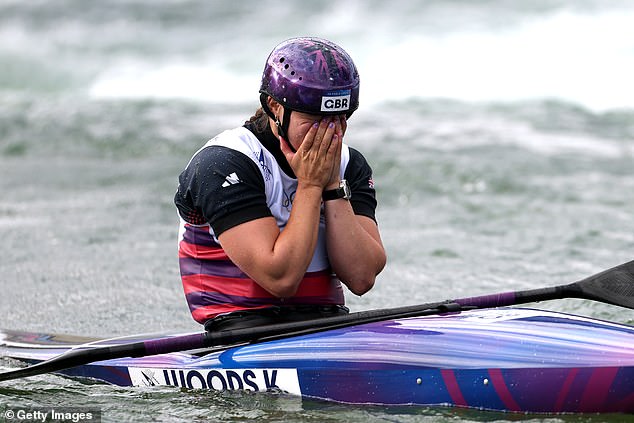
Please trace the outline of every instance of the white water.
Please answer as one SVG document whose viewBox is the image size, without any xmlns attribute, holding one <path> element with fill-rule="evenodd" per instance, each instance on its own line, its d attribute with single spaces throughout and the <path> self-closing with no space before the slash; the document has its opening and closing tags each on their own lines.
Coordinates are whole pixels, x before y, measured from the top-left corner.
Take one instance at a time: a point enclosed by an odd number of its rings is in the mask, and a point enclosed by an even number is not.
<svg viewBox="0 0 634 423">
<path fill-rule="evenodd" d="M 573 11 L 566 8 L 497 25 L 489 23 L 485 25 L 469 20 L 469 15 L 448 21 L 457 25 L 437 29 L 423 23 L 400 32 L 394 15 L 384 18 L 365 9 L 351 10 L 349 14 L 335 21 L 347 31 L 323 30 L 319 35 L 333 39 L 343 45 L 354 57 L 362 77 L 362 101 L 364 105 L 414 98 L 440 97 L 477 102 L 553 98 L 579 104 L 594 110 L 621 108 L 634 108 L 634 86 L 630 83 L 634 72 L 634 38 L 632 28 L 634 9 Z M 236 62 L 242 53 L 212 43 L 196 55 L 175 55 L 159 57 L 125 56 L 108 63 L 95 78 L 88 91 L 96 98 L 184 98 L 226 103 L 253 103 L 259 84 L 260 73 L 266 56 L 276 41 L 269 37 L 270 42 L 254 41 L 261 49 L 260 54 L 250 54 Z M 366 38 L 363 28 L 373 28 Z M 277 39 L 299 34 L 287 33 Z"/>
</svg>

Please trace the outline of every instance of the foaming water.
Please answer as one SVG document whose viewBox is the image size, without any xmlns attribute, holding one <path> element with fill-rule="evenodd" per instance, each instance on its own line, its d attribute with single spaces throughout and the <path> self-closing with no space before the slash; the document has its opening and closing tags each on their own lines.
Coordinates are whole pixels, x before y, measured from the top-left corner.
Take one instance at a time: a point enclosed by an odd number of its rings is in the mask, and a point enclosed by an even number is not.
<svg viewBox="0 0 634 423">
<path fill-rule="evenodd" d="M 367 8 L 344 13 L 339 16 L 355 16 L 354 20 L 336 21 L 345 31 L 330 35 L 351 51 L 360 68 L 364 86 L 363 102 L 369 104 L 412 98 L 444 97 L 467 101 L 506 101 L 545 98 L 554 98 L 577 103 L 596 110 L 634 107 L 634 93 L 628 89 L 630 75 L 634 73 L 633 39 L 627 36 L 634 12 L 630 9 L 604 12 L 556 10 L 521 20 L 515 25 L 458 26 L 434 32 L 423 23 L 410 27 L 397 39 L 393 38 L 396 23 L 405 13 L 424 14 L 444 14 L 443 10 L 413 10 L 397 7 L 385 16 L 392 21 L 375 26 L 380 10 L 372 14 Z M 216 47 L 191 58 L 166 58 L 151 62 L 113 64 L 97 76 L 89 91 L 94 97 L 162 98 L 185 97 L 215 102 L 219 100 L 231 102 L 248 101 L 256 90 L 263 57 L 255 55 L 240 66 L 229 60 L 221 60 L 226 53 Z M 362 28 L 371 25 L 378 31 L 368 39 L 359 37 Z M 327 21 L 326 16 L 316 16 L 317 20 Z"/>
<path fill-rule="evenodd" d="M 634 107 L 634 94 L 629 87 L 634 68 L 634 41 L 629 35 L 634 9 L 631 4 L 606 1 L 560 2 L 541 2 L 519 5 L 500 0 L 479 4 L 464 2 L 412 2 L 320 1 L 309 4 L 246 1 L 236 5 L 204 1 L 165 2 L 158 6 L 142 1 L 114 1 L 88 5 L 74 0 L 66 0 L 63 7 L 50 8 L 36 2 L 5 4 L 0 35 L 5 42 L 0 52 L 0 61 L 7 70 L 0 85 L 19 89 L 54 90 L 69 88 L 96 98 L 185 98 L 225 104 L 252 101 L 267 52 L 282 39 L 300 35 L 314 35 L 334 39 L 353 55 L 361 72 L 363 87 L 362 102 L 369 105 L 412 98 L 450 98 L 463 101 L 511 101 L 547 98 L 576 103 L 596 111 Z M 283 30 L 270 25 L 275 21 L 284 21 Z"/>
</svg>

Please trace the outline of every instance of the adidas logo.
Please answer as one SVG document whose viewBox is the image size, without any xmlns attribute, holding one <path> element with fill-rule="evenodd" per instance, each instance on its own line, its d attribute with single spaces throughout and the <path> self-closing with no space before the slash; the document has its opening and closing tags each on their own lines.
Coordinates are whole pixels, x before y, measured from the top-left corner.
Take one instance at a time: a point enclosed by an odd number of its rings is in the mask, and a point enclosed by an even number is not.
<svg viewBox="0 0 634 423">
<path fill-rule="evenodd" d="M 235 172 L 233 172 L 225 178 L 225 182 L 222 185 L 222 187 L 227 187 L 231 185 L 237 184 L 241 182 Z"/>
</svg>

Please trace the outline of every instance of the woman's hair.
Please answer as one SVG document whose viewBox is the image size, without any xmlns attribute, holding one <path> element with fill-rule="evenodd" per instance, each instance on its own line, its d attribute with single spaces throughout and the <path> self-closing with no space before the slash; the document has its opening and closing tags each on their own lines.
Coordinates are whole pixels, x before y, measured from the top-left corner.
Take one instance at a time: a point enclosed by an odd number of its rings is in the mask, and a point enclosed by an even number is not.
<svg viewBox="0 0 634 423">
<path fill-rule="evenodd" d="M 255 129 L 258 133 L 262 133 L 268 128 L 269 124 L 269 117 L 264 111 L 262 107 L 261 107 L 256 110 L 254 115 L 247 121 L 246 120 L 245 124 L 252 123 Z"/>
</svg>

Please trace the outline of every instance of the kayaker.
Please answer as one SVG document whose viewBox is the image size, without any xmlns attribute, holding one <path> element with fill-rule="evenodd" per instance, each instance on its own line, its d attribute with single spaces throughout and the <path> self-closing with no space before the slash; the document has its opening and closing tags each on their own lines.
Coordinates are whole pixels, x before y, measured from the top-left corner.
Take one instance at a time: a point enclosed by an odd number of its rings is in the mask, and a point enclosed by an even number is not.
<svg viewBox="0 0 634 423">
<path fill-rule="evenodd" d="M 243 126 L 223 132 L 212 139 L 196 152 L 180 176 L 175 201 L 181 220 L 179 239 L 180 270 L 186 298 L 194 319 L 210 331 L 331 316 L 347 312 L 341 281 L 353 294 L 362 295 L 373 287 L 376 275 L 384 268 L 386 257 L 375 217 L 376 200 L 372 171 L 362 154 L 343 142 L 348 119 L 359 105 L 359 75 L 351 58 L 341 47 L 327 40 L 316 38 L 294 38 L 280 43 L 269 55 L 263 73 L 260 90 L 260 108 Z"/>
</svg>

